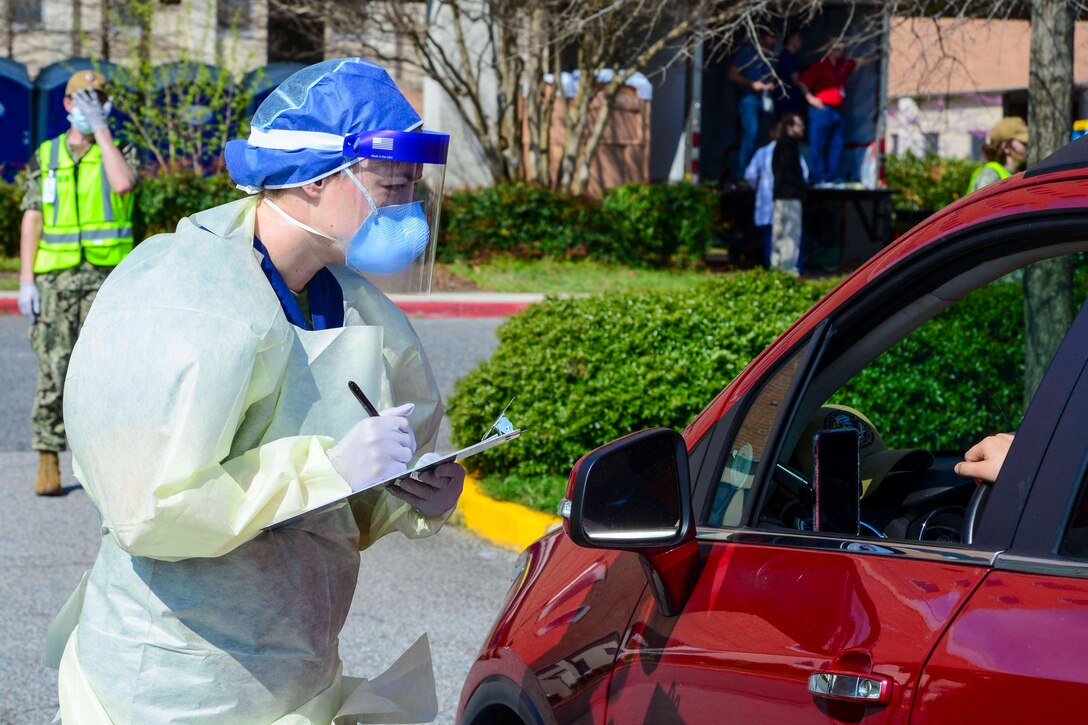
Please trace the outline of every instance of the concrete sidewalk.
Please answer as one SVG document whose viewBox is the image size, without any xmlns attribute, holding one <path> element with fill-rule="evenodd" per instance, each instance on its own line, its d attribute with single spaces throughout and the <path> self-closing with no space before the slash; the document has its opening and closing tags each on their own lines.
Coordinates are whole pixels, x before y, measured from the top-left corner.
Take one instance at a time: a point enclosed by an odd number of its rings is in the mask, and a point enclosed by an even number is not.
<svg viewBox="0 0 1088 725">
<path fill-rule="evenodd" d="M 545 296 L 541 294 L 520 294 L 477 292 L 464 293 L 435 293 L 428 295 L 413 295 L 391 296 L 408 317 L 452 318 L 506 317 L 521 311 L 530 304 L 541 301 Z M 19 315 L 16 291 L 0 292 L 0 315 Z"/>
</svg>

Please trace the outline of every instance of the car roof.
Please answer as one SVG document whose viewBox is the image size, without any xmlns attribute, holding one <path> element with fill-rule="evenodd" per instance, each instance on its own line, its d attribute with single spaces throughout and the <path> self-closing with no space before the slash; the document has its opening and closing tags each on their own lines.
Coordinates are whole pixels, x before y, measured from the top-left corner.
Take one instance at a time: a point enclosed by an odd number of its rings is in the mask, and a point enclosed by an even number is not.
<svg viewBox="0 0 1088 725">
<path fill-rule="evenodd" d="M 1027 179 L 1055 172 L 1088 168 L 1088 136 L 1082 136 L 1059 149 L 1032 167 L 1023 175 Z"/>
</svg>

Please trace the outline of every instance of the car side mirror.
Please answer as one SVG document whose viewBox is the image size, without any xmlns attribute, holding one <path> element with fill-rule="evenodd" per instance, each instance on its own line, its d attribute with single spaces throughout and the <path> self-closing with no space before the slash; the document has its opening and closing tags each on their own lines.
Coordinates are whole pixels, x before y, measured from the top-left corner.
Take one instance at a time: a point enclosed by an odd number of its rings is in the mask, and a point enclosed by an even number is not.
<svg viewBox="0 0 1088 725">
<path fill-rule="evenodd" d="M 694 518 L 691 506 L 687 450 L 682 435 L 670 429 L 656 428 L 631 434 L 593 450 L 578 461 L 571 472 L 567 494 L 560 511 L 568 534 L 575 544 L 586 547 L 626 550 L 669 549 L 693 538 Z"/>
<path fill-rule="evenodd" d="M 821 533 L 858 535 L 860 524 L 860 446 L 858 430 L 850 428 L 817 431 L 813 439 L 813 456 L 814 464 L 813 486 L 815 497 L 813 520 L 814 530 Z"/>
</svg>

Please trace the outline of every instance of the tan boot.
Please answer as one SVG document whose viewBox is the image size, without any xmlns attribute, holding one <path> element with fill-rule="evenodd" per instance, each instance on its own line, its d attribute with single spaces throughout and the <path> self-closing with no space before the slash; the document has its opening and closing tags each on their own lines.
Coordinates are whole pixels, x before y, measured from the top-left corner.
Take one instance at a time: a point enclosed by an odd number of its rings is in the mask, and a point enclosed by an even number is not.
<svg viewBox="0 0 1088 725">
<path fill-rule="evenodd" d="M 61 485 L 58 454 L 51 451 L 40 451 L 39 468 L 36 482 L 35 493 L 40 496 L 57 496 L 63 494 L 63 489 Z"/>
</svg>

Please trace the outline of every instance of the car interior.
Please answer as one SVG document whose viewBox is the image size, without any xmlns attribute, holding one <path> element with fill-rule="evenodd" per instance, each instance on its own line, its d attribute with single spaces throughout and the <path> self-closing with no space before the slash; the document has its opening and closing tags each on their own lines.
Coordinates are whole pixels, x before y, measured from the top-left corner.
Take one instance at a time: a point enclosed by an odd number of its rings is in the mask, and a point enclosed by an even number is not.
<svg viewBox="0 0 1088 725">
<path fill-rule="evenodd" d="M 804 355 L 798 350 L 756 395 L 741 424 L 731 450 L 724 458 L 722 473 L 707 523 L 713 526 L 736 526 L 748 517 L 748 508 L 759 507 L 750 517 L 757 529 L 813 531 L 814 507 L 811 446 L 814 427 L 853 427 L 860 430 L 861 483 L 859 536 L 869 538 L 960 545 L 971 539 L 964 534 L 978 516 L 975 480 L 956 475 L 953 468 L 969 445 L 999 430 L 980 430 L 970 444 L 958 439 L 948 448 L 931 444 L 940 432 L 914 436 L 913 421 L 872 409 L 854 410 L 848 385 L 868 366 L 923 325 L 985 285 L 1020 284 L 1023 267 L 1040 260 L 1085 252 L 1088 242 L 1077 241 L 1030 249 L 968 266 L 967 271 L 938 283 L 881 320 L 854 318 L 855 330 L 843 329 L 833 319 L 830 340 L 840 336 L 839 344 L 828 342 L 801 393 L 780 445 L 774 446 L 760 435 L 769 435 L 773 428 L 764 422 L 762 434 L 753 436 L 751 418 L 760 416 L 761 405 L 774 413 L 785 400 L 785 391 Z M 750 496 L 754 481 L 761 476 L 759 468 L 764 446 L 775 459 L 761 496 Z M 1002 409 L 993 413 L 1013 433 L 1023 417 L 1023 409 Z M 867 445 L 875 437 L 872 453 L 878 452 L 883 465 L 866 481 Z M 978 397 L 999 408 L 998 401 L 984 389 Z M 962 383 L 983 387 L 986 381 L 972 380 Z M 883 417 L 886 429 L 869 421 Z M 881 438 L 893 438 L 897 443 L 885 446 Z"/>
</svg>

